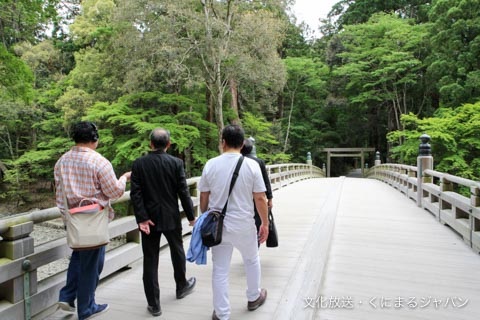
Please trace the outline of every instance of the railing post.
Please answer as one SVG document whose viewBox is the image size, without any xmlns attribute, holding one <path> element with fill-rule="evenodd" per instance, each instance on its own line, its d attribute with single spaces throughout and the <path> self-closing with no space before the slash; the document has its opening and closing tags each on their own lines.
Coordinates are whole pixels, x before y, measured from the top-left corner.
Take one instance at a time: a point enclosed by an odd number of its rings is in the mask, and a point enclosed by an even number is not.
<svg viewBox="0 0 480 320">
<path fill-rule="evenodd" d="M 470 187 L 470 191 L 471 197 L 470 195 L 471 202 L 471 206 L 476 207 L 480 207 L 480 188 L 476 186 L 472 186 Z"/>
<path fill-rule="evenodd" d="M 381 164 L 380 153 L 381 152 L 377 151 L 376 150 L 375 159 L 374 165 L 376 166 Z"/>
<path fill-rule="evenodd" d="M 312 172 L 313 168 L 312 167 L 312 163 L 311 152 L 307 152 L 307 156 L 306 161 L 307 165 L 311 166 L 310 167 L 310 177 L 308 178 L 312 178 Z"/>
<path fill-rule="evenodd" d="M 378 167 L 381 163 L 380 156 L 380 152 L 378 151 L 377 150 L 375 154 L 374 167 L 373 175 L 376 179 L 377 177 L 377 169 Z"/>
<path fill-rule="evenodd" d="M 327 177 L 330 177 L 331 165 L 331 152 L 329 151 L 327 151 Z"/>
<path fill-rule="evenodd" d="M 1 235 L 3 239 L 0 243 L 0 258 L 3 258 L 11 260 L 16 260 L 34 253 L 34 239 L 29 235 L 33 230 L 34 222 L 30 221 L 24 223 L 12 226 L 5 232 Z M 12 303 L 17 303 L 27 297 L 26 303 L 31 295 L 37 292 L 37 270 L 24 269 L 28 276 L 26 277 L 23 276 L 12 279 L 4 283 L 0 284 L 0 300 L 4 299 Z M 30 307 L 29 302 L 25 306 L 25 315 L 24 319 L 29 319 Z M 29 283 L 24 283 L 26 278 Z M 26 287 L 30 292 L 25 292 Z"/>
<path fill-rule="evenodd" d="M 429 143 L 430 139 L 430 136 L 426 134 L 422 134 L 420 137 L 421 142 L 419 146 L 419 155 L 417 158 L 417 206 L 422 207 L 423 189 L 422 183 L 425 182 L 423 172 L 428 169 L 433 170 L 433 158 L 431 155 L 431 147 Z"/>
</svg>

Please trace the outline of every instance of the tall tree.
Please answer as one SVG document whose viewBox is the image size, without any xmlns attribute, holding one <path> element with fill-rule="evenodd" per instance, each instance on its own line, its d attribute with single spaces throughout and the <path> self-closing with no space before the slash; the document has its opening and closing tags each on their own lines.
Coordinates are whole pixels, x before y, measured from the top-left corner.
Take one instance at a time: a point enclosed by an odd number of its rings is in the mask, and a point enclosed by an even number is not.
<svg viewBox="0 0 480 320">
<path fill-rule="evenodd" d="M 230 101 L 232 106 L 241 109 L 243 103 L 257 100 L 250 99 L 264 93 L 257 89 L 267 88 L 264 92 L 279 90 L 285 75 L 278 53 L 278 49 L 283 39 L 284 20 L 277 18 L 277 13 L 272 8 L 282 6 L 282 1 L 245 1 L 233 0 L 221 1 L 205 0 L 158 1 L 145 0 L 137 2 L 124 1 L 119 4 L 118 21 L 123 21 L 123 30 L 118 36 L 117 41 L 123 43 L 124 51 L 136 58 L 126 64 L 126 73 L 133 84 L 140 77 L 150 85 L 160 81 L 164 84 L 163 89 L 178 92 L 193 85 L 198 86 L 200 79 L 207 91 L 206 95 L 211 117 L 220 132 L 227 116 L 231 121 L 239 118 L 238 110 L 225 114 L 225 102 Z M 251 95 L 242 88 L 257 88 L 256 95 Z"/>
<path fill-rule="evenodd" d="M 44 37 L 48 24 L 57 16 L 56 7 L 59 0 L 2 0 L 0 3 L 0 39 L 4 46 L 8 48 L 19 42 L 28 41 L 33 43 Z"/>
<path fill-rule="evenodd" d="M 433 24 L 431 36 L 432 48 L 429 58 L 428 77 L 429 81 L 436 84 L 440 97 L 440 103 L 444 106 L 458 106 L 464 103 L 477 101 L 480 97 L 480 62 L 478 58 L 480 54 L 480 3 L 476 0 L 434 0 L 429 16 Z"/>
<path fill-rule="evenodd" d="M 377 109 L 381 109 L 383 114 L 388 114 L 389 119 L 386 125 L 389 131 L 401 128 L 400 116 L 409 112 L 421 113 L 423 105 L 417 101 L 424 101 L 427 93 L 419 92 L 418 87 L 421 82 L 423 72 L 422 54 L 428 29 L 426 25 L 413 25 L 407 20 L 391 15 L 378 14 L 373 16 L 366 24 L 347 26 L 340 36 L 341 46 L 335 45 L 343 51 L 337 55 L 341 60 L 341 66 L 334 68 L 333 75 L 338 79 L 339 83 L 344 83 L 344 90 L 343 95 L 348 98 L 351 104 L 360 108 L 366 112 L 375 114 Z"/>
<path fill-rule="evenodd" d="M 323 63 L 311 58 L 299 57 L 287 58 L 284 61 L 288 74 L 288 79 L 282 94 L 283 100 L 286 104 L 282 122 L 283 128 L 281 141 L 283 141 L 282 151 L 292 153 L 295 160 L 303 162 L 308 151 L 312 152 L 314 157 L 317 157 L 322 145 L 324 145 L 326 136 L 329 132 L 329 126 L 325 121 L 325 110 L 327 94 L 327 83 L 328 67 Z"/>
<path fill-rule="evenodd" d="M 367 22 L 375 13 L 384 13 L 389 14 L 394 13 L 403 18 L 412 19 L 419 23 L 428 21 L 427 14 L 431 1 L 429 0 L 355 0 L 341 0 L 334 5 L 328 15 L 330 21 L 334 20 L 334 24 L 337 25 L 337 30 L 340 30 L 347 25 L 359 24 Z"/>
</svg>

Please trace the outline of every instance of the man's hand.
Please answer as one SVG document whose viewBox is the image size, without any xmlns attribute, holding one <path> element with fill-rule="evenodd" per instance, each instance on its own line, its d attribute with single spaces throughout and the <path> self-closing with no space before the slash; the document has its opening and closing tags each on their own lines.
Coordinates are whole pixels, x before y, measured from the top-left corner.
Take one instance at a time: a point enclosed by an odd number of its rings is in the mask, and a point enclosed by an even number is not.
<svg viewBox="0 0 480 320">
<path fill-rule="evenodd" d="M 155 224 L 150 220 L 146 220 L 148 221 L 141 222 L 138 224 L 139 228 L 140 231 L 145 233 L 147 235 L 151 234 L 150 233 L 150 226 L 154 226 Z"/>
<path fill-rule="evenodd" d="M 258 240 L 260 244 L 265 242 L 267 240 L 269 231 L 268 226 L 268 224 L 266 224 L 262 223 L 260 226 L 258 236 L 259 239 Z"/>
<path fill-rule="evenodd" d="M 189 225 L 193 227 L 195 224 L 197 219 L 195 217 L 194 220 L 190 220 L 189 223 Z"/>
<path fill-rule="evenodd" d="M 131 177 L 131 171 L 127 172 L 125 172 L 122 176 L 126 178 L 127 181 L 130 181 Z"/>
<path fill-rule="evenodd" d="M 272 209 L 271 208 L 273 207 L 273 203 L 272 199 L 268 199 L 267 204 L 268 208 Z"/>
</svg>

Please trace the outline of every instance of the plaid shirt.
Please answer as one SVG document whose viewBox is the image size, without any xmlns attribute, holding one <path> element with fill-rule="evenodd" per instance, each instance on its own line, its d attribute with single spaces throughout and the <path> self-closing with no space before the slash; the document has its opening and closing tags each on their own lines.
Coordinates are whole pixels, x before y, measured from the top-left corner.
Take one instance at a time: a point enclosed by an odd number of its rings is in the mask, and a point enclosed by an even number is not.
<svg viewBox="0 0 480 320">
<path fill-rule="evenodd" d="M 114 212 L 110 204 L 110 200 L 114 200 L 120 197 L 124 194 L 126 183 L 126 178 L 122 176 L 120 179 L 117 179 L 111 163 L 105 158 L 97 152 L 90 148 L 74 146 L 71 150 L 65 153 L 57 162 L 54 169 L 54 173 L 56 188 L 56 204 L 64 218 L 66 207 L 64 202 L 62 182 L 65 188 L 69 208 L 77 207 L 82 199 L 87 199 L 99 204 L 104 207 L 108 208 L 110 220 L 114 218 Z M 59 179 L 62 177 L 63 182 Z"/>
</svg>

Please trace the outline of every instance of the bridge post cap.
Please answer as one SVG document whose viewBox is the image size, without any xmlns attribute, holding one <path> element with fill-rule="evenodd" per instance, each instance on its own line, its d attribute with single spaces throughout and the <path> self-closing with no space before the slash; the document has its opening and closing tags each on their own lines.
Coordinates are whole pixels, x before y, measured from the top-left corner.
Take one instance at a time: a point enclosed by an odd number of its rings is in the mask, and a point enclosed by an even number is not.
<svg viewBox="0 0 480 320">
<path fill-rule="evenodd" d="M 311 152 L 307 152 L 307 160 L 311 160 Z"/>
<path fill-rule="evenodd" d="M 247 139 L 252 142 L 252 150 L 250 154 L 254 156 L 255 157 L 257 157 L 256 149 L 255 140 L 253 136 L 251 136 Z"/>
<path fill-rule="evenodd" d="M 31 266 L 31 261 L 27 259 L 23 261 L 22 264 L 22 270 L 26 271 L 30 270 Z"/>
<path fill-rule="evenodd" d="M 424 133 L 425 134 L 422 134 L 419 138 L 422 143 L 428 143 L 431 139 L 431 138 L 428 134 Z"/>
<path fill-rule="evenodd" d="M 378 151 L 377 150 L 375 154 L 376 160 L 380 160 L 380 152 Z"/>
<path fill-rule="evenodd" d="M 429 143 L 429 142 L 431 139 L 431 138 L 428 134 L 424 133 L 419 138 L 421 142 L 419 146 L 419 156 L 430 156 L 431 154 L 431 147 Z"/>
</svg>

